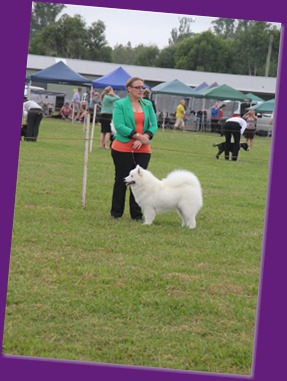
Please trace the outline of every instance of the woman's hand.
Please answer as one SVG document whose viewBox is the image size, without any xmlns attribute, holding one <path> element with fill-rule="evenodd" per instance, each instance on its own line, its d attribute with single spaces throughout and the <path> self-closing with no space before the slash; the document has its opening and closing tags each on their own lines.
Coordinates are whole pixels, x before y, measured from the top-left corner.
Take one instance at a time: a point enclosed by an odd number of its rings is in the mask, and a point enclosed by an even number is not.
<svg viewBox="0 0 287 381">
<path fill-rule="evenodd" d="M 144 144 L 149 144 L 149 135 L 145 134 L 142 135 L 138 133 L 137 133 L 132 137 L 136 140 L 135 141 L 133 144 L 133 148 L 139 148 Z"/>
<path fill-rule="evenodd" d="M 142 134 L 136 134 L 136 139 L 137 139 L 143 144 L 149 144 L 149 135 L 145 134 L 141 135 Z"/>
<path fill-rule="evenodd" d="M 142 144 L 139 140 L 135 140 L 132 145 L 132 148 L 135 149 L 139 149 L 142 145 Z"/>
</svg>

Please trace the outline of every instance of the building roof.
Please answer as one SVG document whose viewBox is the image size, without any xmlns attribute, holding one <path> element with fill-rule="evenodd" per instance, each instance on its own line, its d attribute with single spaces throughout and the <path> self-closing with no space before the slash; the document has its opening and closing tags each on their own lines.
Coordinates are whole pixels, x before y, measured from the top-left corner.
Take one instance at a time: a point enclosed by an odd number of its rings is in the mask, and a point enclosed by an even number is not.
<svg viewBox="0 0 287 381">
<path fill-rule="evenodd" d="M 130 65 L 82 60 L 47 56 L 33 55 L 29 54 L 27 60 L 27 69 L 32 70 L 42 70 L 60 61 L 62 61 L 78 73 L 84 76 L 88 76 L 94 79 L 105 75 L 115 70 L 120 66 L 132 76 L 137 76 L 142 78 L 146 81 L 156 84 L 176 79 L 191 87 L 196 87 L 204 82 L 209 83 L 217 82 L 219 85 L 225 84 L 238 90 L 244 92 L 251 92 L 261 94 L 275 94 L 276 90 L 276 77 L 252 76 L 205 72 L 185 70 Z"/>
</svg>

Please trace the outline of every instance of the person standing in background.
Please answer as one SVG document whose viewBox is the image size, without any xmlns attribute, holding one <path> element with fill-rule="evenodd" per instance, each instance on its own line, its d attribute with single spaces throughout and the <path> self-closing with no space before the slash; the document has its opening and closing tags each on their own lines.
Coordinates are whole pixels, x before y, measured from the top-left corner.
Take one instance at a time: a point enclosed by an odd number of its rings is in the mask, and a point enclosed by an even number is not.
<svg viewBox="0 0 287 381">
<path fill-rule="evenodd" d="M 151 98 L 151 91 L 149 89 L 145 89 L 144 92 L 143 99 L 147 99 L 148 100 L 152 103 L 155 113 L 157 112 L 156 109 L 155 103 Z"/>
<path fill-rule="evenodd" d="M 81 101 L 82 89 L 80 88 L 78 88 L 76 92 L 75 91 L 72 98 L 72 102 L 74 114 L 77 114 L 80 110 Z"/>
<path fill-rule="evenodd" d="M 113 110 L 113 106 L 114 102 L 120 99 L 120 97 L 114 93 L 113 87 L 107 86 L 100 95 L 101 107 L 100 123 L 101 125 L 100 144 L 100 148 L 110 149 L 111 127 L 112 116 Z"/>
<path fill-rule="evenodd" d="M 255 110 L 251 109 L 244 114 L 242 118 L 247 121 L 247 126 L 244 132 L 244 137 L 246 138 L 246 142 L 248 145 L 250 150 L 252 148 L 253 144 L 253 140 L 255 135 L 256 127 L 257 117 L 255 114 Z"/>
<path fill-rule="evenodd" d="M 186 115 L 185 104 L 185 100 L 183 99 L 181 99 L 176 109 L 176 115 L 175 113 L 176 119 L 173 129 L 174 132 L 179 126 L 180 129 L 181 127 L 184 132 L 185 128 L 185 122 L 184 120 Z"/>
<path fill-rule="evenodd" d="M 211 109 L 211 133 L 218 132 L 219 127 L 220 113 L 220 109 L 219 104 L 220 103 L 216 102 Z"/>
</svg>

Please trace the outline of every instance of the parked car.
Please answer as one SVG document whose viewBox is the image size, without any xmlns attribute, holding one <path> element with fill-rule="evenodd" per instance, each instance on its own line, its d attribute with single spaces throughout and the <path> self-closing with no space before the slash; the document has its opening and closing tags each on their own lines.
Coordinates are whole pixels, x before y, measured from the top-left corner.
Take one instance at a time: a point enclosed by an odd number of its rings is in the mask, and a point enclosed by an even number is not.
<svg viewBox="0 0 287 381">
<path fill-rule="evenodd" d="M 272 136 L 272 125 L 270 124 L 271 114 L 262 114 L 258 113 L 256 114 L 257 116 L 256 131 L 256 135 L 261 136 Z"/>
</svg>

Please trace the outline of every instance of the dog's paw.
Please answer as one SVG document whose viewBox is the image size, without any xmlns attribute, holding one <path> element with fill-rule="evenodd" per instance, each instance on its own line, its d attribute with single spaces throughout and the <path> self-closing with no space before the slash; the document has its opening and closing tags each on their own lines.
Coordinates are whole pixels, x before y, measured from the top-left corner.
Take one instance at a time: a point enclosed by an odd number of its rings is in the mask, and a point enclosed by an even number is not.
<svg viewBox="0 0 287 381">
<path fill-rule="evenodd" d="M 152 224 L 152 222 L 146 221 L 145 222 L 144 220 L 143 225 L 147 225 L 148 226 Z"/>
</svg>

